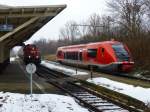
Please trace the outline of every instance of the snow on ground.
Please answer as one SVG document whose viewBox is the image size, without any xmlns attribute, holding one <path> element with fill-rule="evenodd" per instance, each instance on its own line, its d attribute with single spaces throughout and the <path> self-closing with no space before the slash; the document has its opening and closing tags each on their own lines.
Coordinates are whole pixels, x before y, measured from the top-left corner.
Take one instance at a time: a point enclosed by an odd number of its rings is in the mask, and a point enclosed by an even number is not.
<svg viewBox="0 0 150 112">
<path fill-rule="evenodd" d="M 95 84 L 98 85 L 102 86 L 115 91 L 122 93 L 135 98 L 142 101 L 146 103 L 150 102 L 150 88 L 148 88 L 138 87 L 138 86 L 136 87 L 132 85 L 127 85 L 129 84 L 122 83 L 115 81 L 110 80 L 110 79 L 98 77 L 98 78 L 88 79 L 87 81 Z"/>
<path fill-rule="evenodd" d="M 10 62 L 11 62 L 15 61 L 16 57 L 10 57 Z"/>
<path fill-rule="evenodd" d="M 75 75 L 88 75 L 88 73 L 87 72 L 83 72 L 78 70 L 77 74 L 76 74 L 76 70 L 64 67 L 59 64 L 50 62 L 48 61 L 42 61 L 41 63 L 42 65 L 51 69 L 55 69 L 63 72 L 68 74 L 69 75 L 73 75 L 71 76 Z"/>
<path fill-rule="evenodd" d="M 14 57 L 10 57 L 10 62 L 12 62 L 16 61 L 16 59 L 20 58 L 17 56 Z"/>
<path fill-rule="evenodd" d="M 75 102 L 73 98 L 66 96 L 51 94 L 33 94 L 33 95 L 32 99 L 30 95 L 10 93 L 6 93 L 0 92 L 0 112 L 89 112 L 88 110 L 83 108 Z"/>
</svg>

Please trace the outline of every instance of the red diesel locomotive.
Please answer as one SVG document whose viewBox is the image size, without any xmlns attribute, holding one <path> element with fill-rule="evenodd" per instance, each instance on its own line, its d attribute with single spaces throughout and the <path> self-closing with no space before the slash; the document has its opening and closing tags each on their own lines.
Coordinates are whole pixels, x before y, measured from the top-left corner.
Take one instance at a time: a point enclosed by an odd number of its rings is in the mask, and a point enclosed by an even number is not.
<svg viewBox="0 0 150 112">
<path fill-rule="evenodd" d="M 133 62 L 130 51 L 129 50 L 126 45 L 120 42 L 116 41 L 103 41 L 105 42 L 100 42 L 85 44 L 76 45 L 60 47 L 57 50 L 57 61 L 70 64 L 76 64 L 84 66 L 95 66 L 103 70 L 105 70 L 117 72 L 128 72 L 132 70 L 134 62 Z"/>
<path fill-rule="evenodd" d="M 23 60 L 25 64 L 32 63 L 38 64 L 41 63 L 41 58 L 39 49 L 34 45 L 30 44 L 26 45 L 23 47 Z"/>
</svg>

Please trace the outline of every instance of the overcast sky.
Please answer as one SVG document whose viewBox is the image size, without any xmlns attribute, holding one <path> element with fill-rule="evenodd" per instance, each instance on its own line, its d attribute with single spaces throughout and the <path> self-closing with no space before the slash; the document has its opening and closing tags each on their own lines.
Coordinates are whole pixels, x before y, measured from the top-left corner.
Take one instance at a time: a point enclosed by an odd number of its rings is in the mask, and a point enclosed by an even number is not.
<svg viewBox="0 0 150 112">
<path fill-rule="evenodd" d="M 37 40 L 41 38 L 52 39 L 50 40 L 56 39 L 54 40 L 58 39 L 59 35 L 59 31 L 61 27 L 62 28 L 67 21 L 73 20 L 77 22 L 79 22 L 86 21 L 89 16 L 94 13 L 96 13 L 102 15 L 106 13 L 106 5 L 105 1 L 107 0 L 0 0 L 0 4 L 4 4 L 8 5 L 17 6 L 37 5 L 52 5 L 67 4 L 67 8 L 64 10 L 52 20 L 48 23 L 31 37 L 32 38 L 28 41 L 29 43 L 35 40 Z"/>
</svg>

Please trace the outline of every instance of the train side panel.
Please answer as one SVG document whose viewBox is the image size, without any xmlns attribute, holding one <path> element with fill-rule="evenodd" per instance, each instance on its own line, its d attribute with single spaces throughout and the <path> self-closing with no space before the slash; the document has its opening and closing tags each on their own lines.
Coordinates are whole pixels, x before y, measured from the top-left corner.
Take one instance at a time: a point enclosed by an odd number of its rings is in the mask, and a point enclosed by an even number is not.
<svg viewBox="0 0 150 112">
<path fill-rule="evenodd" d="M 134 62 L 132 61 L 130 53 L 127 47 L 123 44 L 119 42 L 115 41 L 107 41 L 103 42 L 93 43 L 82 45 L 77 45 L 62 47 L 63 48 L 58 48 L 57 55 L 57 60 L 63 62 L 69 63 L 82 65 L 87 66 L 96 66 L 100 68 L 101 69 L 112 71 L 121 71 L 126 72 L 130 71 L 133 67 Z M 58 53 L 61 51 L 63 53 Z M 62 55 L 59 55 L 60 54 Z"/>
</svg>

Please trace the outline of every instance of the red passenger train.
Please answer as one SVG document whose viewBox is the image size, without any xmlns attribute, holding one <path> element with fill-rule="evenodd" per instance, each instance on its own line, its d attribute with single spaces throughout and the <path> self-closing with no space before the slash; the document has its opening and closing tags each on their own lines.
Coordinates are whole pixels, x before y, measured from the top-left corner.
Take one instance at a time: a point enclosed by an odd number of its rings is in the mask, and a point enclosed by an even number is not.
<svg viewBox="0 0 150 112">
<path fill-rule="evenodd" d="M 103 41 L 105 42 L 100 42 L 85 44 L 76 45 L 60 47 L 57 50 L 57 61 L 66 63 L 71 64 L 76 64 L 84 66 L 95 66 L 103 70 L 105 70 L 117 72 L 129 72 L 132 70 L 134 63 L 132 59 L 131 54 L 129 50 L 126 45 L 120 42 L 116 41 Z"/>
</svg>

